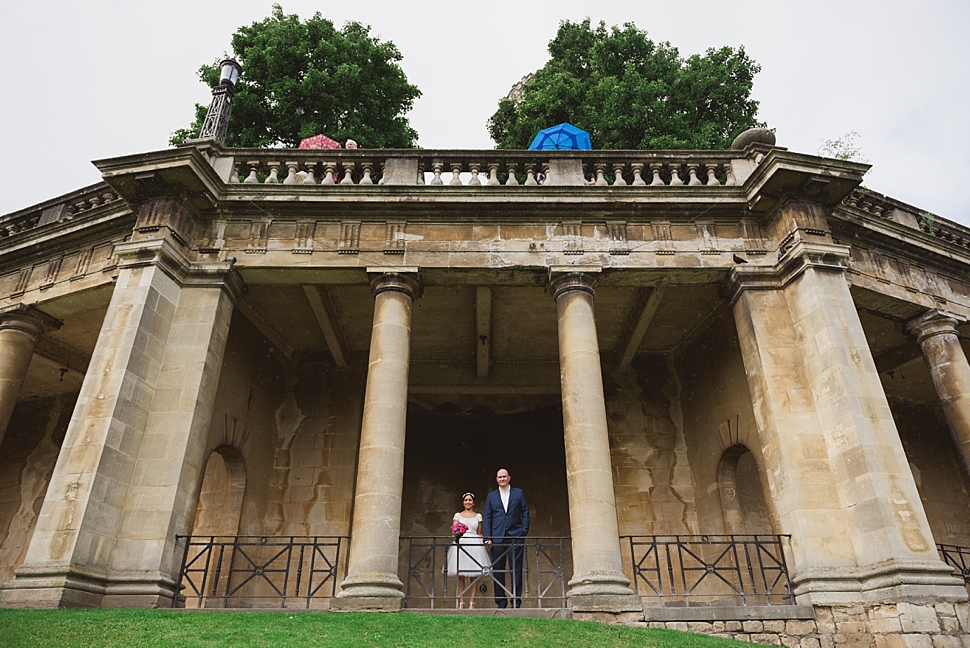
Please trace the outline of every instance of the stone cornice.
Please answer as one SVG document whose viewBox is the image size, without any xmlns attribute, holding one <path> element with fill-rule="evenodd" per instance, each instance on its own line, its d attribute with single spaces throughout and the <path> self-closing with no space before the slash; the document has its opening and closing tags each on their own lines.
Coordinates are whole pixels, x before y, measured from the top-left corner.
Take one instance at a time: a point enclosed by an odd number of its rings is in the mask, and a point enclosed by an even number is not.
<svg viewBox="0 0 970 648">
<path fill-rule="evenodd" d="M 337 187 L 232 184 L 225 187 L 223 197 L 216 208 L 202 214 L 201 218 L 270 219 L 291 220 L 319 215 L 320 220 L 352 219 L 377 221 L 400 218 L 411 222 L 517 222 L 543 220 L 611 218 L 633 222 L 657 219 L 676 221 L 688 221 L 702 216 L 709 219 L 740 220 L 746 215 L 746 197 L 741 187 L 591 187 L 548 186 L 511 188 L 501 187 L 457 187 L 357 186 Z"/>
<path fill-rule="evenodd" d="M 813 156 L 775 149 L 767 155 L 744 184 L 749 210 L 769 216 L 787 201 L 793 198 L 819 204 L 831 209 L 841 202 L 862 180 L 863 174 L 869 169 L 870 165 Z"/>
<path fill-rule="evenodd" d="M 754 266 L 742 265 L 733 267 L 721 288 L 721 294 L 731 305 L 737 300 L 742 292 L 749 290 L 774 290 L 783 288 L 810 268 L 823 271 L 842 272 L 846 270 L 849 257 L 849 250 L 848 246 L 825 243 L 798 241 L 782 255 L 775 266 Z"/>
<path fill-rule="evenodd" d="M 215 207 L 221 194 L 224 183 L 202 151 L 195 147 L 183 147 L 161 151 L 93 161 L 105 180 L 123 199 L 136 206 L 145 201 L 160 197 L 174 195 L 180 196 L 193 211 L 197 212 Z"/>
</svg>

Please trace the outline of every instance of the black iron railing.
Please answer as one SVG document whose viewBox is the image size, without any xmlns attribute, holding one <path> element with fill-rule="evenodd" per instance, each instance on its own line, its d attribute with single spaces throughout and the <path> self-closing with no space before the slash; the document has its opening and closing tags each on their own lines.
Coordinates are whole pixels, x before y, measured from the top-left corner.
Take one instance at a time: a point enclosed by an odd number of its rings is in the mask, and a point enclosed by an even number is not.
<svg viewBox="0 0 970 648">
<path fill-rule="evenodd" d="M 448 573 L 448 551 L 456 543 L 450 537 L 412 536 L 401 538 L 402 579 L 405 585 L 404 607 L 413 608 L 455 609 L 459 600 L 469 601 L 472 590 L 476 591 L 476 608 L 495 608 L 495 591 L 512 606 L 512 600 L 521 599 L 522 608 L 566 608 L 566 576 L 564 570 L 565 554 L 569 549 L 569 537 L 529 537 L 521 539 L 520 547 L 523 553 L 522 588 L 521 594 L 516 591 L 511 567 L 507 561 L 505 569 L 494 569 L 491 563 L 501 552 L 511 549 L 496 545 L 491 548 L 487 559 L 480 558 L 481 554 L 460 542 L 456 548 L 458 555 L 457 562 L 464 562 L 461 570 L 467 570 L 463 589 L 459 586 L 457 575 Z"/>
<path fill-rule="evenodd" d="M 647 605 L 678 606 L 794 605 L 783 545 L 791 536 L 771 535 L 675 535 L 671 536 L 623 536 L 620 543 L 627 547 L 635 590 Z"/>
<path fill-rule="evenodd" d="M 963 580 L 965 586 L 970 593 L 970 547 L 942 544 L 937 544 L 937 548 L 942 560 L 949 566 L 953 568 L 955 576 Z"/>
<path fill-rule="evenodd" d="M 341 557 L 348 541 L 347 537 L 295 536 L 177 536 L 177 542 L 184 543 L 183 558 L 179 578 L 179 596 L 175 597 L 173 606 L 207 608 L 220 607 L 325 607 L 335 594 Z"/>
</svg>

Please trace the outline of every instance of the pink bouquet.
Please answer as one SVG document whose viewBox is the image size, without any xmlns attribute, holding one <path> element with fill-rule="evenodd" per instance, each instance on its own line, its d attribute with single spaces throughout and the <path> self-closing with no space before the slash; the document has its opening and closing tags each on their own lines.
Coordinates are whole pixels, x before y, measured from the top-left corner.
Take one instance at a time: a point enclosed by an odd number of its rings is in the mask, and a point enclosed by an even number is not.
<svg viewBox="0 0 970 648">
<path fill-rule="evenodd" d="M 462 522 L 455 520 L 451 527 L 451 531 L 457 544 L 459 540 L 468 530 L 468 526 Z"/>
</svg>

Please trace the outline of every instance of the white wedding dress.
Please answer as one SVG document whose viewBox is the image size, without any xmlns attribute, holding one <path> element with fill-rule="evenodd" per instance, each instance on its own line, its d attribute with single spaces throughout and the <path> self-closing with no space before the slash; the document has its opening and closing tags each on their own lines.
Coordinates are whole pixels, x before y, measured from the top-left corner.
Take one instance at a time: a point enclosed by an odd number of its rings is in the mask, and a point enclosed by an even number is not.
<svg viewBox="0 0 970 648">
<path fill-rule="evenodd" d="M 465 518 L 456 513 L 453 519 L 463 523 L 468 526 L 468 530 L 459 540 L 459 545 L 452 543 L 447 554 L 446 567 L 446 573 L 450 576 L 478 576 L 482 574 L 485 568 L 490 568 L 491 560 L 484 546 L 483 539 L 479 531 L 482 520 L 481 514 L 477 514 L 475 518 Z"/>
</svg>

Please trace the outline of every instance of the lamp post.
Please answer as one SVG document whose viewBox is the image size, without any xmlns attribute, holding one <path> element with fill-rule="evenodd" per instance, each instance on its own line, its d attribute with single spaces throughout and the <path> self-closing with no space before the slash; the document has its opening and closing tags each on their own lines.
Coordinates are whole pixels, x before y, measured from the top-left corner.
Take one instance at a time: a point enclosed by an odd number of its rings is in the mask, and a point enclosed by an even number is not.
<svg viewBox="0 0 970 648">
<path fill-rule="evenodd" d="M 225 59 L 220 64 L 221 75 L 219 84 L 213 90 L 213 97 L 198 139 L 215 138 L 220 144 L 224 143 L 227 133 L 232 101 L 234 94 L 235 84 L 241 73 L 242 69 L 239 63 L 234 59 Z"/>
</svg>

